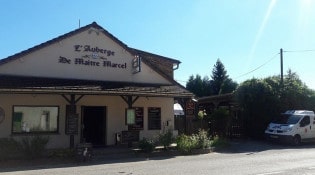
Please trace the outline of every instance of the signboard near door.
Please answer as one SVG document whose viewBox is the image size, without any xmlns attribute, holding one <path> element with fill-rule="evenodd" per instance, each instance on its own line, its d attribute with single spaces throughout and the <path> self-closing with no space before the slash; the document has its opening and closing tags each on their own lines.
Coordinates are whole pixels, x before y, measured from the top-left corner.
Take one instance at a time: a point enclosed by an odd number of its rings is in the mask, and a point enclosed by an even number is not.
<svg viewBox="0 0 315 175">
<path fill-rule="evenodd" d="M 135 109 L 135 124 L 129 125 L 128 126 L 128 130 L 143 130 L 143 125 L 144 111 L 143 107 L 136 107 L 132 108 Z"/>
</svg>

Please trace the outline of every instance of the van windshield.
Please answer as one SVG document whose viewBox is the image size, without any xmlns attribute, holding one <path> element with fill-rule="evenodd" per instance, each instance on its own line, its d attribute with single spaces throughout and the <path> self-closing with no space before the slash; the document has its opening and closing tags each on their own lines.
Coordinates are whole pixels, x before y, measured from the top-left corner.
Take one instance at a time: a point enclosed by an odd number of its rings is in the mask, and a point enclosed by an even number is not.
<svg viewBox="0 0 315 175">
<path fill-rule="evenodd" d="M 299 115 L 286 114 L 282 114 L 274 120 L 273 123 L 280 124 L 294 124 L 298 123 L 298 122 L 301 118 L 303 116 Z"/>
</svg>

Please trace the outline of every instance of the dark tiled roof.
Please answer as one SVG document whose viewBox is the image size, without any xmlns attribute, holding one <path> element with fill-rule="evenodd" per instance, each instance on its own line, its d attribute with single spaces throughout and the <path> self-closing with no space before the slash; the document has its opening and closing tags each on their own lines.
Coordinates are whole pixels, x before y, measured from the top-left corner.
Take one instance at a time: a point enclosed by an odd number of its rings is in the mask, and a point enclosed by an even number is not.
<svg viewBox="0 0 315 175">
<path fill-rule="evenodd" d="M 0 88 L 39 88 L 43 87 L 47 88 L 50 87 L 70 87 L 68 88 L 75 87 L 80 87 L 78 86 L 85 87 L 98 87 L 101 89 L 109 89 L 127 87 L 125 86 L 146 87 L 148 86 L 153 87 L 157 87 L 162 85 L 140 83 L 120 82 L 105 81 L 83 80 L 73 79 L 51 78 L 38 77 L 20 76 L 0 75 Z"/>
<path fill-rule="evenodd" d="M 178 60 L 162 56 L 155 54 L 140 50 L 132 48 L 129 49 L 131 49 L 138 55 L 144 56 L 145 57 L 149 56 L 166 60 L 170 61 L 174 63 L 179 63 L 177 64 L 182 63 Z"/>
<path fill-rule="evenodd" d="M 234 97 L 235 95 L 233 91 L 232 93 L 230 93 L 218 95 L 209 96 L 201 97 L 197 99 L 198 101 L 198 103 L 208 103 L 220 101 L 234 101 Z"/>
<path fill-rule="evenodd" d="M 32 77 L 10 76 L 0 75 L 0 93 L 21 94 L 70 94 L 93 95 L 127 95 L 159 97 L 177 97 L 188 98 L 194 95 L 188 91 L 183 87 L 179 85 L 172 85 L 150 84 L 122 82 L 114 82 L 94 81 L 67 79 L 41 78 Z"/>
</svg>

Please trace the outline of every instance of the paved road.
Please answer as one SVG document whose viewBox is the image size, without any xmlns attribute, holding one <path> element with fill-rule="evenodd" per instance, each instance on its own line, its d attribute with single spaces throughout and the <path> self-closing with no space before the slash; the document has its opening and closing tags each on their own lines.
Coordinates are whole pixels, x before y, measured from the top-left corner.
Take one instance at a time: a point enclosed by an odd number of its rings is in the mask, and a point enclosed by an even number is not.
<svg viewBox="0 0 315 175">
<path fill-rule="evenodd" d="M 300 147 L 293 147 L 267 143 L 263 142 L 247 141 L 234 141 L 229 149 L 203 155 L 184 156 L 172 157 L 157 157 L 149 159 L 138 158 L 134 158 L 112 161 L 106 161 L 88 165 L 64 165 L 57 167 L 46 168 L 42 167 L 32 169 L 23 169 L 20 171 L 0 171 L 0 174 L 43 175 L 69 175 L 73 174 L 96 175 L 146 175 L 150 174 L 155 175 L 170 175 L 174 174 L 178 175 L 203 174 L 207 175 L 211 174 L 226 175 L 282 175 L 305 174 L 315 174 L 315 144 L 307 144 Z"/>
</svg>

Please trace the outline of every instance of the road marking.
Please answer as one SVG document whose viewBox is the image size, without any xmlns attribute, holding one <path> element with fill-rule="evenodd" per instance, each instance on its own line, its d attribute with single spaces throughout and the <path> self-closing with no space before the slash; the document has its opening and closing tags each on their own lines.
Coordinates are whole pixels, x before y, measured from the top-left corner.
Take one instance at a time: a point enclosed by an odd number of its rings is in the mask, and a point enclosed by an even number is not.
<svg viewBox="0 0 315 175">
<path fill-rule="evenodd" d="M 309 167 L 308 169 L 310 170 L 315 169 L 315 167 Z"/>
<path fill-rule="evenodd" d="M 272 172 L 268 173 L 256 174 L 259 175 L 271 175 L 283 173 L 283 171 L 281 172 Z"/>
</svg>

